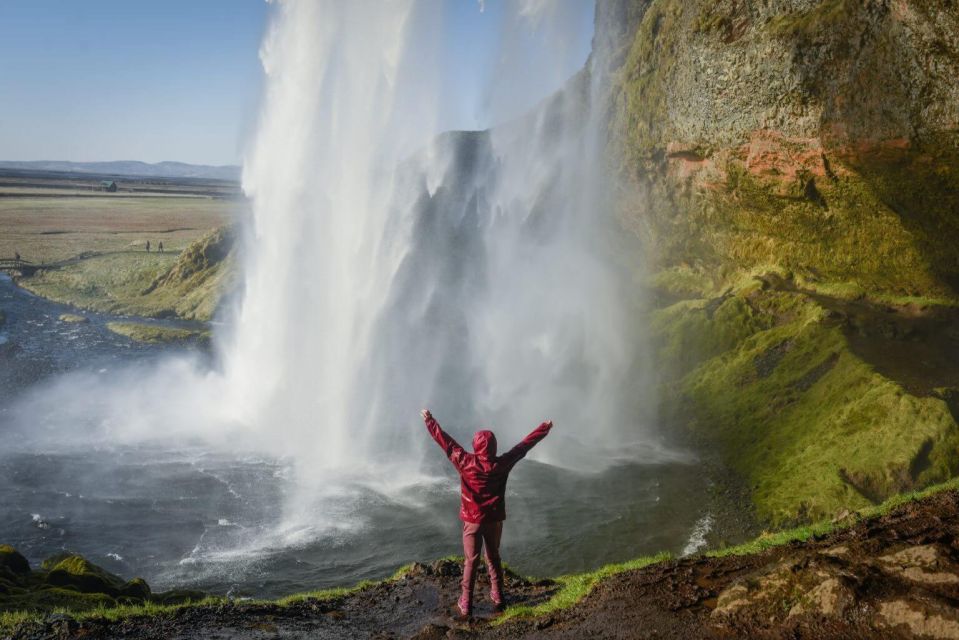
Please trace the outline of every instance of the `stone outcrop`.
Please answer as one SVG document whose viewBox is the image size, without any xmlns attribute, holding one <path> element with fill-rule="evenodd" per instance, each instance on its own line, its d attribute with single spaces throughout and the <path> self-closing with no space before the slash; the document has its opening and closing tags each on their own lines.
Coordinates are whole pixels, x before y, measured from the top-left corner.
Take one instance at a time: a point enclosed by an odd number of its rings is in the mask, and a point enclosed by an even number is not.
<svg viewBox="0 0 959 640">
<path fill-rule="evenodd" d="M 945 361 L 959 357 L 959 340 L 940 322 L 959 297 L 959 115 L 959 6 L 945 0 L 617 0 L 598 4 L 594 54 L 609 82 L 610 141 L 620 179 L 619 217 L 645 244 L 644 266 L 655 298 L 651 326 L 663 379 L 663 418 L 687 425 L 693 434 L 720 447 L 751 488 L 760 519 L 777 523 L 818 519 L 946 478 L 959 471 L 955 396 L 959 372 Z"/>
</svg>

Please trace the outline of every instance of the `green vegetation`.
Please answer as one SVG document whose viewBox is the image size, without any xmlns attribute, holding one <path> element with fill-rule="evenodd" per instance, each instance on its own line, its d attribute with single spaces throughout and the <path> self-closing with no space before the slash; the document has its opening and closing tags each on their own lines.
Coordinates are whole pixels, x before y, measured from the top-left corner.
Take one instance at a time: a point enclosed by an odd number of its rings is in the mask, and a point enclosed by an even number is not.
<svg viewBox="0 0 959 640">
<path fill-rule="evenodd" d="M 203 331 L 131 322 L 108 322 L 107 327 L 110 331 L 138 342 L 151 343 L 159 343 L 180 341 L 194 338 L 209 339 L 209 331 Z"/>
<path fill-rule="evenodd" d="M 747 543 L 705 553 L 705 557 L 721 557 L 733 555 L 749 555 L 763 552 L 768 549 L 796 542 L 803 542 L 851 527 L 863 519 L 879 517 L 906 503 L 923 499 L 941 491 L 959 489 L 959 478 L 933 486 L 925 489 L 896 496 L 878 505 L 862 509 L 839 521 L 822 521 L 773 533 L 766 533 Z M 670 555 L 665 553 L 650 557 L 645 557 L 618 564 L 608 565 L 594 572 L 561 577 L 555 580 L 562 586 L 554 596 L 540 605 L 511 607 L 494 624 L 501 624 L 515 618 L 539 617 L 565 609 L 575 605 L 603 580 L 620 573 L 639 569 L 670 560 Z"/>
<path fill-rule="evenodd" d="M 588 595 L 601 581 L 620 573 L 644 568 L 651 565 L 669 560 L 671 556 L 667 553 L 661 553 L 654 556 L 642 557 L 622 563 L 610 564 L 592 572 L 563 576 L 555 579 L 559 586 L 558 591 L 546 602 L 533 606 L 521 606 L 511 607 L 501 616 L 495 620 L 494 624 L 498 625 L 515 618 L 540 616 L 571 607 Z"/>
<path fill-rule="evenodd" d="M 905 504 L 926 498 L 942 491 L 959 489 L 959 477 L 946 482 L 930 486 L 925 489 L 899 494 L 880 504 L 860 509 L 837 521 L 825 520 L 785 530 L 763 534 L 752 540 L 742 544 L 706 552 L 705 557 L 722 557 L 734 555 L 750 555 L 760 553 L 768 549 L 796 542 L 803 542 L 849 528 L 861 520 L 880 517 L 889 513 L 894 509 Z"/>
<path fill-rule="evenodd" d="M 675 39 L 683 30 L 679 27 L 684 5 L 678 0 L 658 0 L 650 5 L 643 17 L 614 87 L 613 102 L 619 106 L 617 117 L 624 135 L 623 162 L 629 174 L 641 169 L 649 169 L 657 155 L 667 147 L 663 128 L 669 123 L 666 115 L 668 103 L 667 87 L 676 62 Z"/>
<path fill-rule="evenodd" d="M 831 301 L 832 308 L 802 291 L 776 290 L 757 280 L 709 300 L 685 300 L 654 312 L 652 326 L 661 361 L 672 364 L 663 381 L 666 413 L 675 421 L 686 424 L 704 441 L 718 445 L 729 465 L 748 481 L 758 518 L 776 525 L 819 520 L 845 508 L 861 508 L 883 500 L 899 492 L 945 480 L 958 472 L 955 453 L 959 448 L 959 429 L 942 394 L 916 396 L 880 372 L 851 347 L 847 334 L 861 321 L 852 308 L 843 313 L 841 302 Z"/>
<path fill-rule="evenodd" d="M 46 559 L 38 570 L 32 570 L 27 560 L 9 545 L 0 545 L 0 630 L 27 620 L 40 618 L 50 611 L 65 612 L 78 616 L 117 615 L 121 612 L 159 611 L 163 608 L 196 601 L 209 602 L 204 594 L 196 591 L 175 591 L 153 594 L 146 582 L 139 578 L 125 581 L 76 554 L 62 553 Z"/>
<path fill-rule="evenodd" d="M 76 314 L 68 313 L 64 313 L 59 316 L 60 321 L 70 323 L 85 323 L 89 320 L 84 316 Z"/>
<path fill-rule="evenodd" d="M 75 307 L 109 313 L 155 317 L 178 316 L 185 319 L 210 320 L 221 297 L 232 284 L 232 236 L 228 230 L 218 229 L 197 240 L 180 254 L 137 251 L 93 256 L 58 269 L 42 270 L 32 277 L 19 280 L 20 286 L 40 296 Z"/>
<path fill-rule="evenodd" d="M 860 8 L 859 3 L 855 0 L 824 0 L 810 9 L 803 11 L 785 14 L 774 18 L 770 23 L 769 27 L 773 32 L 782 37 L 792 39 L 799 37 L 811 38 L 827 30 L 834 29 L 842 22 L 856 16 Z"/>
</svg>

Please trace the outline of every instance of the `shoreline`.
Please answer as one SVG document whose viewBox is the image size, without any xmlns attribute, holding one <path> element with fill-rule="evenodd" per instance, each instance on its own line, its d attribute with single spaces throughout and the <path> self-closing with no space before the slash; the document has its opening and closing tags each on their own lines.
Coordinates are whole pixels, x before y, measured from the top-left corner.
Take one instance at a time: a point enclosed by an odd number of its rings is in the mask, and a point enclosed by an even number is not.
<svg viewBox="0 0 959 640">
<path fill-rule="evenodd" d="M 477 618 L 470 623 L 456 622 L 442 612 L 455 601 L 459 571 L 459 558 L 443 558 L 431 564 L 406 564 L 388 578 L 344 588 L 296 594 L 275 600 L 233 600 L 215 597 L 176 605 L 151 604 L 78 612 L 0 614 L 0 631 L 11 637 L 109 637 L 118 632 L 128 638 L 156 637 L 155 632 L 177 633 L 179 637 L 208 637 L 210 633 L 234 631 L 234 638 L 274 637 L 281 629 L 292 637 L 344 638 L 389 633 L 418 638 L 445 637 L 448 632 L 465 633 L 473 637 L 572 636 L 600 622 L 624 629 L 646 614 L 654 627 L 691 634 L 685 637 L 718 637 L 724 631 L 756 632 L 761 619 L 774 638 L 799 629 L 833 629 L 817 637 L 840 637 L 853 631 L 891 629 L 910 622 L 890 601 L 929 608 L 927 590 L 936 593 L 936 583 L 952 583 L 928 572 L 939 569 L 959 581 L 954 562 L 931 553 L 956 555 L 934 541 L 950 542 L 959 528 L 959 480 L 953 480 L 922 491 L 898 496 L 880 505 L 848 514 L 841 519 L 760 536 L 745 544 L 680 559 L 661 554 L 603 567 L 595 571 L 547 579 L 524 578 L 509 572 L 509 607 L 495 618 L 484 603 L 483 577 L 477 593 Z M 879 612 L 873 618 L 850 614 L 850 606 L 815 597 L 816 589 L 824 584 L 822 575 L 841 570 L 844 564 L 863 571 L 878 565 L 890 583 L 910 584 L 910 598 L 885 601 L 886 591 L 862 593 Z M 778 567 L 787 567 L 793 583 L 792 608 L 764 618 L 778 592 Z M 605 607 L 624 588 L 642 586 L 646 595 L 633 611 Z M 935 520 L 942 532 L 928 531 L 916 523 Z M 679 608 L 661 606 L 666 595 L 680 602 Z M 855 596 L 844 592 L 855 587 L 841 584 L 840 595 Z M 817 628 L 825 616 L 835 623 Z M 900 568 L 905 557 L 914 558 Z"/>
</svg>

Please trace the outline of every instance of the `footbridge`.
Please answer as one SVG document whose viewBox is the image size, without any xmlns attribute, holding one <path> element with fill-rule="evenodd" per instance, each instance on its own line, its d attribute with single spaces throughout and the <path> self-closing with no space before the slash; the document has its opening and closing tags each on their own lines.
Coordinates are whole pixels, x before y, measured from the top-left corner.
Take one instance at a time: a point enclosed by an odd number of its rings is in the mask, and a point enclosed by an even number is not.
<svg viewBox="0 0 959 640">
<path fill-rule="evenodd" d="M 34 274 L 40 267 L 40 266 L 28 261 L 16 257 L 14 258 L 0 258 L 0 272 L 5 272 L 12 275 L 29 276 Z"/>
</svg>

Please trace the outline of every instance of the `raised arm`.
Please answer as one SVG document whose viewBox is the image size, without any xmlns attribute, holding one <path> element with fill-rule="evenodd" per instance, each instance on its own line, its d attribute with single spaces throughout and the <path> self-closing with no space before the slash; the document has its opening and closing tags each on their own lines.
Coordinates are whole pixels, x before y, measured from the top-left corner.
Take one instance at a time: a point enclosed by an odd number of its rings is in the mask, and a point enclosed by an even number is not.
<svg viewBox="0 0 959 640">
<path fill-rule="evenodd" d="M 443 430 L 428 410 L 424 409 L 421 413 L 429 433 L 457 469 L 460 470 L 465 460 L 466 452 L 452 437 Z"/>
<path fill-rule="evenodd" d="M 524 457 L 536 444 L 548 435 L 553 425 L 552 421 L 546 421 L 541 424 L 529 434 L 519 443 L 503 455 L 501 459 L 511 466 Z"/>
</svg>

